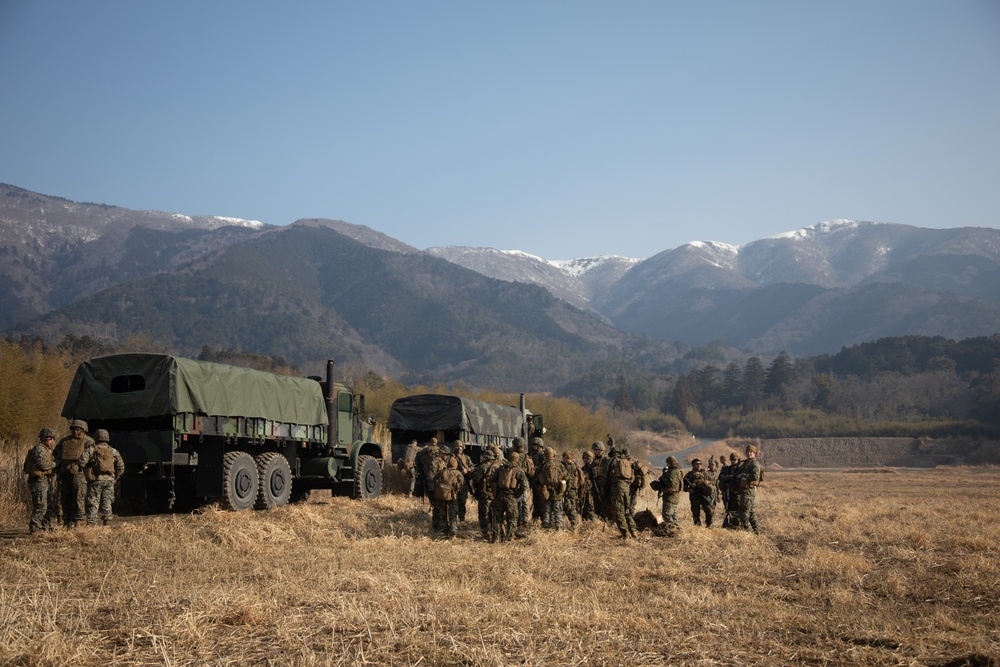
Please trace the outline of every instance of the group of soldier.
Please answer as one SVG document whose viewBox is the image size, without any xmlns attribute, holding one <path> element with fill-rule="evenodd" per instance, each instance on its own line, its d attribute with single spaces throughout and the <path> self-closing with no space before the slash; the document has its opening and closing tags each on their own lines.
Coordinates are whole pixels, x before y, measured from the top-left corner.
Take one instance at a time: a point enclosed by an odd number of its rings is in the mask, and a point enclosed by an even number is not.
<svg viewBox="0 0 1000 667">
<path fill-rule="evenodd" d="M 124 472 L 124 464 L 120 453 L 110 445 L 108 431 L 98 428 L 92 437 L 87 433 L 88 424 L 81 420 L 72 420 L 70 427 L 70 434 L 56 442 L 56 431 L 48 427 L 40 430 L 38 443 L 26 455 L 23 466 L 31 496 L 32 508 L 28 533 L 54 528 L 62 523 L 68 528 L 75 528 L 85 521 L 88 526 L 96 525 L 99 517 L 105 526 L 111 521 L 115 482 Z"/>
<path fill-rule="evenodd" d="M 745 460 L 733 451 L 728 460 L 721 454 L 717 463 L 710 457 L 708 467 L 704 468 L 701 459 L 692 459 L 692 469 L 682 476 L 679 461 L 673 456 L 668 457 L 662 475 L 652 485 L 662 497 L 662 517 L 668 533 L 677 531 L 679 524 L 677 514 L 681 492 L 686 491 L 689 497 L 691 512 L 694 525 L 712 526 L 718 500 L 722 500 L 724 515 L 722 527 L 727 528 L 749 530 L 760 533 L 755 510 L 757 488 L 763 479 L 763 470 L 756 457 L 757 451 L 756 446 L 748 445 L 745 450 Z"/>
<path fill-rule="evenodd" d="M 598 441 L 582 454 L 582 466 L 575 463 L 573 451 L 564 451 L 561 457 L 539 437 L 531 438 L 529 452 L 521 438 L 514 438 L 506 454 L 493 444 L 482 451 L 479 463 L 474 466 L 461 439 L 448 445 L 433 439 L 423 448 L 413 439 L 398 464 L 406 474 L 409 496 L 427 497 L 431 504 L 433 534 L 452 539 L 465 518 L 469 495 L 477 501 L 479 527 L 483 539 L 500 542 L 524 536 L 530 525 L 536 522 L 545 530 L 561 530 L 566 522 L 572 530 L 582 521 L 602 520 L 615 524 L 623 539 L 637 539 L 636 502 L 650 475 L 646 464 L 632 458 L 627 448 L 616 448 L 611 435 L 606 443 Z M 692 460 L 692 470 L 683 476 L 676 458 L 670 456 L 661 476 L 650 485 L 662 495 L 663 534 L 675 534 L 679 526 L 677 510 L 682 490 L 688 493 L 695 525 L 712 525 L 715 507 L 721 497 L 725 511 L 724 527 L 758 530 L 754 507 L 756 489 L 763 475 L 754 446 L 748 446 L 746 461 L 734 453 L 727 464 L 720 456 L 721 467 L 712 461 L 708 470 L 703 470 L 699 459 Z"/>
</svg>

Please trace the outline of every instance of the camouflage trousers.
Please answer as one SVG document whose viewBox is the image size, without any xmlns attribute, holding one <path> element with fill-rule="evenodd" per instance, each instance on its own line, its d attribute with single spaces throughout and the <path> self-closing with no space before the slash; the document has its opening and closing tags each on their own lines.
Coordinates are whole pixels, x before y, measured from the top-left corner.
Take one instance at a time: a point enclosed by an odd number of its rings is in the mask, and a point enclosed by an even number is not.
<svg viewBox="0 0 1000 667">
<path fill-rule="evenodd" d="M 454 500 L 448 501 L 436 499 L 432 501 L 432 527 L 435 532 L 453 536 L 457 534 L 458 520 L 458 501 Z"/>
<path fill-rule="evenodd" d="M 751 530 L 755 533 L 759 533 L 755 510 L 756 488 L 741 490 L 738 493 L 739 523 L 740 527 L 745 530 Z"/>
<path fill-rule="evenodd" d="M 510 494 L 500 493 L 492 504 L 492 524 L 489 538 L 491 542 L 506 541 L 513 539 L 517 530 L 519 517 L 519 500 Z"/>
<path fill-rule="evenodd" d="M 589 488 L 583 491 L 580 500 L 580 514 L 582 519 L 586 521 L 592 521 L 596 519 L 595 505 L 593 495 Z"/>
<path fill-rule="evenodd" d="M 701 514 L 704 513 L 705 519 L 705 527 L 711 527 L 713 518 L 713 507 L 710 495 L 702 495 L 691 491 L 689 495 L 691 510 L 694 525 L 701 525 Z"/>
<path fill-rule="evenodd" d="M 550 492 L 548 500 L 541 500 L 541 523 L 543 529 L 560 529 L 562 526 L 563 502 L 562 496 L 556 497 Z"/>
<path fill-rule="evenodd" d="M 88 484 L 83 473 L 61 473 L 59 477 L 59 484 L 61 505 L 64 524 L 69 526 L 85 519 L 85 502 L 88 490 Z"/>
<path fill-rule="evenodd" d="M 91 525 L 96 524 L 99 515 L 102 520 L 106 521 L 112 519 L 112 507 L 115 499 L 114 480 L 99 480 L 88 483 L 85 503 L 86 507 L 87 523 Z"/>
<path fill-rule="evenodd" d="M 490 533 L 491 513 L 492 499 L 490 498 L 482 497 L 478 499 L 478 517 L 480 530 L 483 536 L 488 538 Z"/>
<path fill-rule="evenodd" d="M 662 508 L 662 517 L 668 528 L 675 530 L 679 528 L 679 521 L 677 513 L 679 505 L 679 498 L 676 494 L 672 496 L 664 496 Z"/>
<path fill-rule="evenodd" d="M 637 537 L 637 531 L 633 515 L 630 509 L 630 505 L 629 490 L 627 486 L 617 486 L 612 488 L 610 499 L 610 504 L 611 516 L 624 537 L 628 536 Z"/>
<path fill-rule="evenodd" d="M 579 505 L 579 500 L 575 493 L 576 492 L 567 492 L 563 498 L 561 510 L 569 520 L 571 528 L 575 528 L 579 522 L 580 517 L 577 509 Z"/>
<path fill-rule="evenodd" d="M 43 477 L 30 476 L 28 479 L 28 485 L 31 496 L 32 504 L 32 511 L 29 524 L 29 532 L 34 532 L 42 529 L 46 527 L 49 510 L 49 499 L 53 484 L 51 476 L 41 476 Z"/>
<path fill-rule="evenodd" d="M 530 498 L 530 492 L 523 493 L 523 495 L 516 499 L 517 507 L 517 527 L 520 528 L 526 525 L 530 518 L 531 507 Z"/>
</svg>

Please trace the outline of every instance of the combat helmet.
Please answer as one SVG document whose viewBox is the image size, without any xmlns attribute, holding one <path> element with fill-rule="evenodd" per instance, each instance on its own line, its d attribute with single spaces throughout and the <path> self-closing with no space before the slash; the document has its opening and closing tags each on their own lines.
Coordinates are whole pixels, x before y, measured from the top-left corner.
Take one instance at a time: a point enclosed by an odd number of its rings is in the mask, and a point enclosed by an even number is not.
<svg viewBox="0 0 1000 667">
<path fill-rule="evenodd" d="M 95 442 L 100 443 L 109 443 L 110 439 L 108 431 L 104 429 L 97 429 L 94 434 L 94 438 Z"/>
</svg>

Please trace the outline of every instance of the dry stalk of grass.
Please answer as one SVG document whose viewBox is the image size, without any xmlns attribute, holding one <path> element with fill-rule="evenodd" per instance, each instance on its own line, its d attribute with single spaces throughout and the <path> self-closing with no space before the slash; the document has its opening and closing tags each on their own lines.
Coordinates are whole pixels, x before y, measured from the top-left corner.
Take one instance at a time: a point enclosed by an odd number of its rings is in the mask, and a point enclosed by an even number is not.
<svg viewBox="0 0 1000 667">
<path fill-rule="evenodd" d="M 321 498 L 267 512 L 230 513 L 210 508 L 195 514 L 123 521 L 112 527 L 66 531 L 0 541 L 0 664 L 427 665 L 789 665 L 935 665 L 962 656 L 996 656 L 1000 645 L 1000 525 L 991 519 L 1000 512 L 997 470 L 923 470 L 876 476 L 835 473 L 772 473 L 758 495 L 763 536 L 684 525 L 678 539 L 644 537 L 637 543 L 622 543 L 616 530 L 588 523 L 575 532 L 531 532 L 525 539 L 505 544 L 482 543 L 469 522 L 454 541 L 431 540 L 429 514 L 419 501 L 391 495 L 363 503 L 341 498 Z M 648 494 L 639 503 L 655 507 L 656 497 Z"/>
</svg>

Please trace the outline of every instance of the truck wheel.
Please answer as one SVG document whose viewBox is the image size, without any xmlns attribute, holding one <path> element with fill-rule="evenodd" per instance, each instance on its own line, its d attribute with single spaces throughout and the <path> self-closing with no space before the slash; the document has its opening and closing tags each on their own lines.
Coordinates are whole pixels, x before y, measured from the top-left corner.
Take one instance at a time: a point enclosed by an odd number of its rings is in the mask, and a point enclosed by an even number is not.
<svg viewBox="0 0 1000 667">
<path fill-rule="evenodd" d="M 257 456 L 255 460 L 259 477 L 258 482 L 258 492 L 255 504 L 255 509 L 271 509 L 282 506 L 288 503 L 292 487 L 292 478 L 290 466 L 286 458 L 281 454 L 274 452 L 267 452 Z"/>
<path fill-rule="evenodd" d="M 354 487 L 352 497 L 359 499 L 377 498 L 381 493 L 382 485 L 382 472 L 378 459 L 368 455 L 360 455 L 357 459 L 357 464 L 354 474 Z"/>
<path fill-rule="evenodd" d="M 247 453 L 239 451 L 225 453 L 223 464 L 223 483 L 224 489 L 223 503 L 226 508 L 235 511 L 248 509 L 254 506 L 258 495 L 259 480 L 257 467 L 253 458 Z"/>
</svg>

